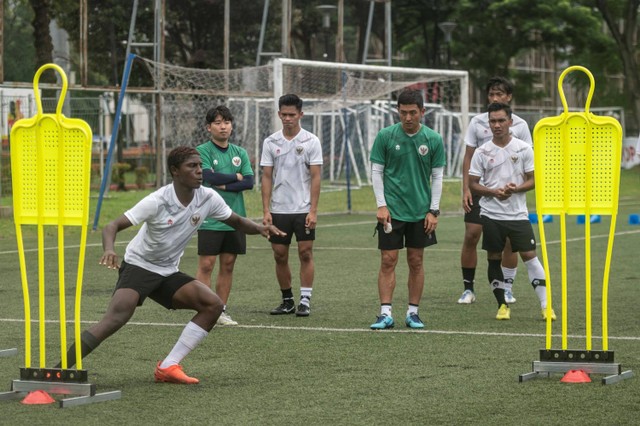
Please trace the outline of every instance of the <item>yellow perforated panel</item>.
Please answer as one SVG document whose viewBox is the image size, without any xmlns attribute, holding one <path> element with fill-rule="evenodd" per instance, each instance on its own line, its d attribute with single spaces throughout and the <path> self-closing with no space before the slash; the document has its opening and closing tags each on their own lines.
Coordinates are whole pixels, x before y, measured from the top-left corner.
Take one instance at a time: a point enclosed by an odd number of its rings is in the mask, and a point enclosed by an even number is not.
<svg viewBox="0 0 640 426">
<path fill-rule="evenodd" d="M 536 209 L 542 214 L 612 214 L 617 212 L 622 139 L 622 130 L 618 121 L 611 117 L 596 116 L 590 113 L 565 113 L 559 116 L 546 118 L 539 121 L 534 130 L 534 146 L 536 189 Z"/>
<path fill-rule="evenodd" d="M 62 115 L 50 114 L 41 114 L 35 117 L 18 121 L 12 129 L 11 140 L 11 154 L 13 177 L 14 203 L 14 217 L 18 224 L 43 224 L 82 225 L 87 223 L 88 217 L 89 184 L 91 160 L 91 129 L 87 123 L 78 119 L 68 119 Z"/>
</svg>

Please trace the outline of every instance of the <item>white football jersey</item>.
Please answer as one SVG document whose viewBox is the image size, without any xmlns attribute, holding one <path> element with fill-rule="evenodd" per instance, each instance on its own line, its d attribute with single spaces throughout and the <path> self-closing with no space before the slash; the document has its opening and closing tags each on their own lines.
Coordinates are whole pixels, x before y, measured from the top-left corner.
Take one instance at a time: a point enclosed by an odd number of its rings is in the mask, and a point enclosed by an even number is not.
<svg viewBox="0 0 640 426">
<path fill-rule="evenodd" d="M 471 118 L 464 140 L 465 145 L 473 148 L 477 148 L 492 140 L 493 136 L 489 125 L 488 112 L 474 116 Z M 514 137 L 532 145 L 532 137 L 527 123 L 521 118 L 515 114 L 512 114 L 513 123 L 510 127 L 510 134 Z"/>
<path fill-rule="evenodd" d="M 168 184 L 144 198 L 124 214 L 133 225 L 143 224 L 136 236 L 131 240 L 126 249 L 124 259 L 128 263 L 165 276 L 178 272 L 179 262 L 186 246 L 206 217 L 210 217 L 222 221 L 231 217 L 232 211 L 217 192 L 211 188 L 201 187 L 195 190 L 194 198 L 186 208 L 178 199 L 172 184 Z"/>
<path fill-rule="evenodd" d="M 528 143 L 513 137 L 505 147 L 500 147 L 491 142 L 483 145 L 475 150 L 471 163 L 469 172 L 469 176 L 479 176 L 487 188 L 494 189 L 503 187 L 510 183 L 521 185 L 525 179 L 525 173 L 534 171 L 534 159 L 533 150 Z M 482 197 L 480 201 L 481 215 L 496 220 L 528 220 L 528 211 L 526 203 L 526 192 L 512 194 L 507 200 L 499 200 L 494 197 Z"/>
<path fill-rule="evenodd" d="M 318 137 L 302 128 L 299 133 L 291 140 L 286 139 L 281 130 L 271 135 L 264 140 L 260 166 L 273 167 L 272 177 L 271 212 L 278 214 L 290 214 L 309 213 L 311 204 L 311 196 L 310 192 L 311 184 L 310 166 L 323 164 L 322 148 Z"/>
</svg>

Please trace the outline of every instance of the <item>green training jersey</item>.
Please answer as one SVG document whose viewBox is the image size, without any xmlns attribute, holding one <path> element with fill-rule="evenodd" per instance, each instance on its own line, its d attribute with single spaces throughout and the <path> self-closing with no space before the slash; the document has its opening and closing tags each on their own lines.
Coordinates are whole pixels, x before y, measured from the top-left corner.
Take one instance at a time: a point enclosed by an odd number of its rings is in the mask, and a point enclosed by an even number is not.
<svg viewBox="0 0 640 426">
<path fill-rule="evenodd" d="M 215 172 L 227 174 L 234 174 L 239 173 L 245 176 L 250 175 L 254 175 L 247 152 L 244 148 L 238 146 L 230 143 L 225 151 L 222 150 L 211 141 L 207 142 L 196 147 L 199 152 L 201 157 L 203 170 L 207 169 L 211 169 Z M 236 214 L 246 217 L 246 211 L 242 192 L 225 191 L 214 187 L 213 189 L 217 191 Z M 233 231 L 233 228 L 223 223 L 211 218 L 207 218 L 199 228 L 204 230 Z M 211 185 L 203 183 L 204 186 L 210 187 Z"/>
<path fill-rule="evenodd" d="M 374 142 L 370 156 L 371 163 L 384 165 L 383 179 L 385 200 L 392 219 L 408 222 L 416 222 L 424 219 L 430 208 L 431 198 L 431 177 L 432 169 L 445 166 L 446 161 L 443 143 L 441 135 L 423 124 L 418 133 L 412 136 L 407 135 L 403 129 L 400 123 L 381 129 Z"/>
</svg>

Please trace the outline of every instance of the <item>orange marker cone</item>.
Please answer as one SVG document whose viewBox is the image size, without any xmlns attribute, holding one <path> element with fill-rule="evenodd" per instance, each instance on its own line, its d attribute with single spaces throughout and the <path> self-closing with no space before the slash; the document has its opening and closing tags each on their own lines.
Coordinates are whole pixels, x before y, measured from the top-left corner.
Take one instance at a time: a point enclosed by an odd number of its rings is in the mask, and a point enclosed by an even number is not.
<svg viewBox="0 0 640 426">
<path fill-rule="evenodd" d="M 20 402 L 27 405 L 46 404 L 54 403 L 56 401 L 48 393 L 42 390 L 38 390 L 30 392 L 29 394 Z"/>
<path fill-rule="evenodd" d="M 592 381 L 589 376 L 585 371 L 581 370 L 569 370 L 563 377 L 560 382 L 567 383 L 588 383 Z"/>
</svg>

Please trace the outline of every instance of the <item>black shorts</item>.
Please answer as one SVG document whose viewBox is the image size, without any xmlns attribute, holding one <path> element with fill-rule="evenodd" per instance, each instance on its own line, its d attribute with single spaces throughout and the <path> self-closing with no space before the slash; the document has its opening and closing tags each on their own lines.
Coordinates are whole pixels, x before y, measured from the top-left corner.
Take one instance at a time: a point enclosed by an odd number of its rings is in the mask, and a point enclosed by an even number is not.
<svg viewBox="0 0 640 426">
<path fill-rule="evenodd" d="M 230 231 L 202 230 L 198 230 L 198 256 L 216 256 L 222 253 L 239 254 L 246 255 L 246 234 L 238 230 Z"/>
<path fill-rule="evenodd" d="M 464 223 L 471 223 L 481 225 L 482 221 L 480 215 L 480 202 L 481 196 L 473 194 L 472 199 L 473 204 L 469 213 L 465 212 L 464 217 Z"/>
<path fill-rule="evenodd" d="M 510 221 L 494 220 L 482 215 L 483 235 L 482 249 L 495 253 L 502 252 L 505 246 L 506 239 L 509 238 L 513 252 L 525 252 L 534 251 L 536 248 L 535 236 L 531 224 L 528 220 L 520 220 Z"/>
<path fill-rule="evenodd" d="M 388 234 L 384 232 L 382 224 L 378 222 L 376 228 L 378 235 L 378 249 L 383 250 L 398 250 L 405 247 L 412 248 L 424 248 L 438 243 L 437 242 L 435 231 L 428 235 L 424 233 L 424 220 L 413 222 L 404 222 L 391 219 L 392 232 Z"/>
<path fill-rule="evenodd" d="M 172 301 L 174 295 L 181 287 L 196 279 L 181 272 L 177 272 L 171 275 L 166 277 L 137 266 L 122 261 L 119 271 L 119 277 L 115 289 L 126 288 L 135 290 L 140 296 L 137 306 L 141 306 L 146 298 L 148 297 L 168 309 L 174 309 Z"/>
<path fill-rule="evenodd" d="M 274 235 L 270 236 L 270 243 L 275 244 L 290 245 L 294 234 L 296 237 L 296 241 L 315 241 L 315 229 L 307 229 L 305 225 L 307 213 L 303 213 L 299 214 L 272 214 L 272 221 L 274 226 L 275 226 L 288 235 L 282 237 Z"/>
</svg>

